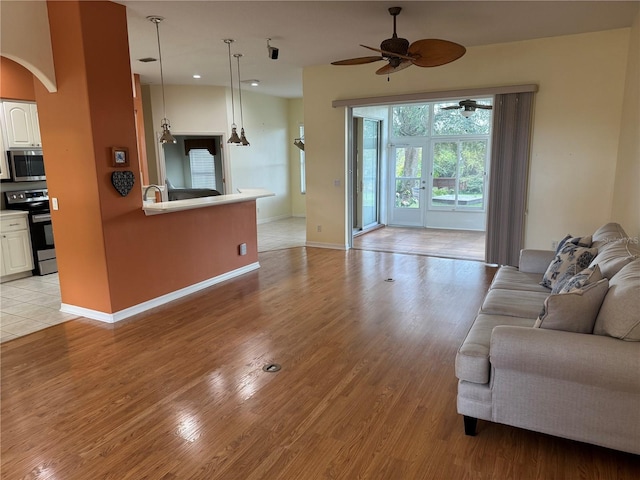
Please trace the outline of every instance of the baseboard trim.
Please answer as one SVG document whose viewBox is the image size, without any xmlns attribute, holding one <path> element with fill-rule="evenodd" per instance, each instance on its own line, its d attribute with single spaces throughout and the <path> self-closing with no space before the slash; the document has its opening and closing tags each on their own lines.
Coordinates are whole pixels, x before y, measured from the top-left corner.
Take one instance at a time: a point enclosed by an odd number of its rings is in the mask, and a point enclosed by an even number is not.
<svg viewBox="0 0 640 480">
<path fill-rule="evenodd" d="M 327 243 L 313 242 L 306 242 L 305 245 L 306 247 L 321 248 L 330 249 L 343 250 L 348 250 L 348 246 L 346 245 L 334 244 Z"/>
<path fill-rule="evenodd" d="M 72 314 L 107 323 L 115 323 L 137 314 L 143 313 L 148 310 L 157 307 L 225 281 L 250 272 L 260 268 L 259 262 L 254 263 L 181 289 L 124 309 L 114 313 L 108 313 L 77 306 L 63 303 L 61 305 L 60 312 Z"/>
</svg>

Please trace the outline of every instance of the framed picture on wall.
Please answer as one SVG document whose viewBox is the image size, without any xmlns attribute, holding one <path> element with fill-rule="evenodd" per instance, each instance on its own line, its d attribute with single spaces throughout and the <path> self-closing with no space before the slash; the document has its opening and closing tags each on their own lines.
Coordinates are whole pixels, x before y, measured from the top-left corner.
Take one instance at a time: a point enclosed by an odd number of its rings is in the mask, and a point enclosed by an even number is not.
<svg viewBox="0 0 640 480">
<path fill-rule="evenodd" d="M 112 147 L 112 166 L 117 167 L 129 167 L 129 159 L 128 148 L 124 147 Z"/>
</svg>

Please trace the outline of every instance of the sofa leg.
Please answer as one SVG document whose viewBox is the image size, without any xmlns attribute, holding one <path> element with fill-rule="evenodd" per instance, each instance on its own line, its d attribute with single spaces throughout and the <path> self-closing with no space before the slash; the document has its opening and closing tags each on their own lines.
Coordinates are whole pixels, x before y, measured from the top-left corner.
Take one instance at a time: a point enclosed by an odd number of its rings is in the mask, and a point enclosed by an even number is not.
<svg viewBox="0 0 640 480">
<path fill-rule="evenodd" d="M 465 435 L 471 436 L 475 436 L 476 434 L 477 418 L 467 416 L 463 416 L 464 424 Z"/>
</svg>

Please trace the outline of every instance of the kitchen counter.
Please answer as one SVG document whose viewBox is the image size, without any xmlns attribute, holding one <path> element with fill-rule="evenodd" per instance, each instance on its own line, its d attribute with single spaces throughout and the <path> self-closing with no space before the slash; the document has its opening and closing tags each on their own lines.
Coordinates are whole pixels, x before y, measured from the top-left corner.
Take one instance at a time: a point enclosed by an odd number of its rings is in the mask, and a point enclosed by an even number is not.
<svg viewBox="0 0 640 480">
<path fill-rule="evenodd" d="M 238 189 L 239 193 L 215 196 L 155 203 L 151 202 L 143 202 L 143 210 L 147 216 L 152 215 L 171 213 L 186 210 L 209 207 L 214 207 L 220 205 L 250 201 L 275 195 L 274 193 L 264 189 Z"/>
</svg>

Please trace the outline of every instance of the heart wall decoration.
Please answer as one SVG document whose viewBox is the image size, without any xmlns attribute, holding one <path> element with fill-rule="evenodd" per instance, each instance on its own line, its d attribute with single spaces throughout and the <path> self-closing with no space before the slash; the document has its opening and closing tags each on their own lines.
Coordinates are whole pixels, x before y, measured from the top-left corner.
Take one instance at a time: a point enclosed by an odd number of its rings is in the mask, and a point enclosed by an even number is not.
<svg viewBox="0 0 640 480">
<path fill-rule="evenodd" d="M 112 173 L 111 180 L 114 187 L 123 197 L 128 195 L 132 189 L 134 185 L 135 181 L 135 177 L 133 171 L 116 171 Z"/>
</svg>

